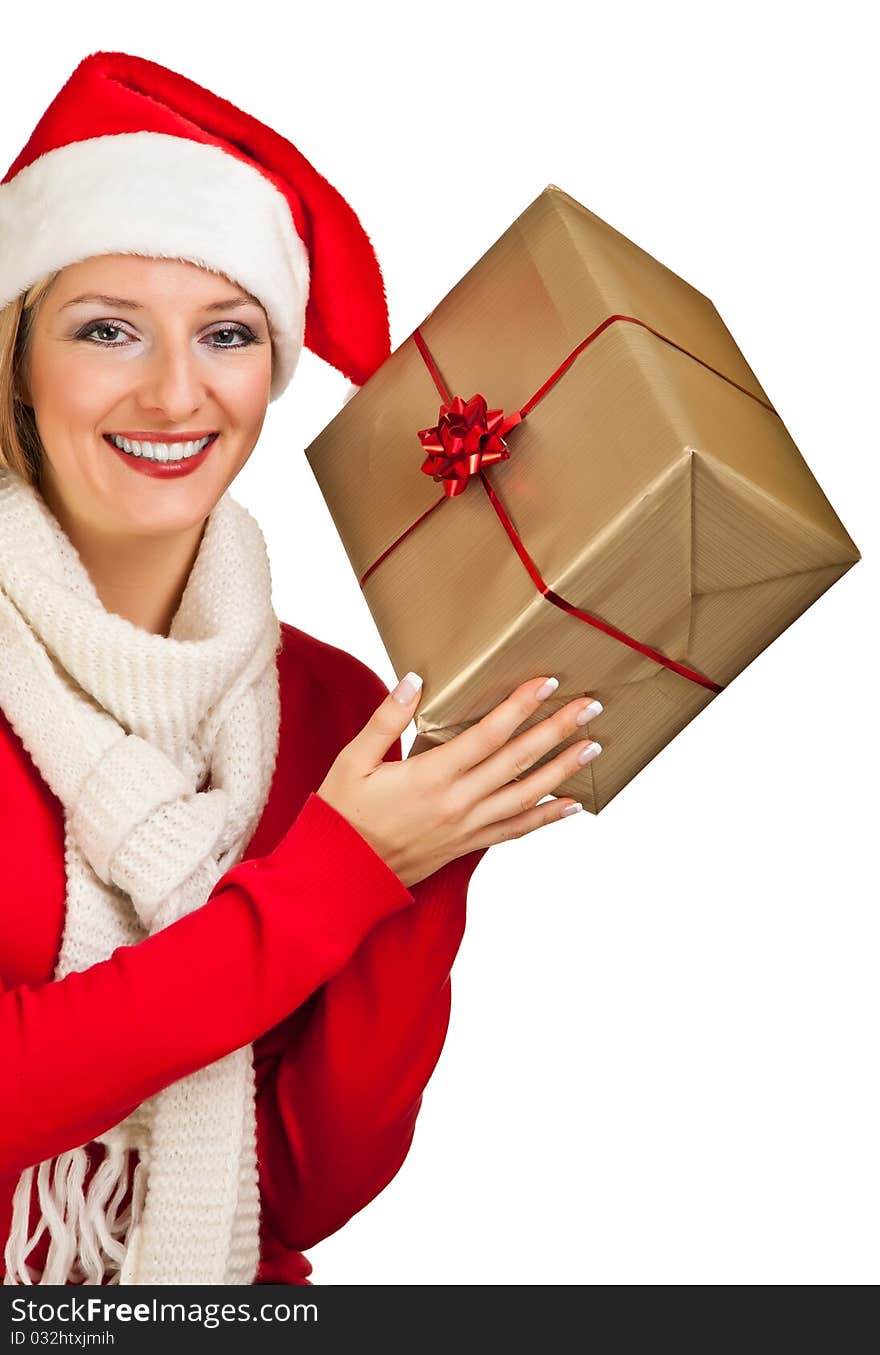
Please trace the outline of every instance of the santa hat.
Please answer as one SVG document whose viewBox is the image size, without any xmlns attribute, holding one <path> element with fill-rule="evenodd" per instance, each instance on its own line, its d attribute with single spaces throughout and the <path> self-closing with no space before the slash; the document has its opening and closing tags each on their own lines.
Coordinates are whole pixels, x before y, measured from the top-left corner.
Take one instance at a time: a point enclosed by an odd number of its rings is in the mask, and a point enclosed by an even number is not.
<svg viewBox="0 0 880 1355">
<path fill-rule="evenodd" d="M 94 52 L 80 63 L 42 116 L 28 142 L 0 183 L 0 309 L 51 272 L 98 254 L 123 253 L 183 259 L 224 274 L 257 298 L 266 310 L 274 351 L 271 399 L 276 399 L 291 379 L 303 345 L 343 373 L 358 388 L 390 353 L 387 305 L 380 269 L 371 243 L 350 205 L 288 140 L 220 96 L 155 62 L 121 52 Z"/>
</svg>

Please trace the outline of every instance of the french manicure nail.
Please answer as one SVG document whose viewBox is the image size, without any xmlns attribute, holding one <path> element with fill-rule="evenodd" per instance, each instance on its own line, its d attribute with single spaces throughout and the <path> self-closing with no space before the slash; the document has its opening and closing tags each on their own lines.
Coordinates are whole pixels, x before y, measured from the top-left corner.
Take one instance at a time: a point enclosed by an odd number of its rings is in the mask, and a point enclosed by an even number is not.
<svg viewBox="0 0 880 1355">
<path fill-rule="evenodd" d="M 602 750 L 602 746 L 597 742 L 591 741 L 583 748 L 578 757 L 578 763 L 582 765 L 586 764 L 598 755 Z"/>
<path fill-rule="evenodd" d="M 591 719 L 597 716 L 602 712 L 604 708 L 599 700 L 593 700 L 589 705 L 579 712 L 576 718 L 577 725 L 584 725 Z"/>
<path fill-rule="evenodd" d="M 402 704 L 409 704 L 421 688 L 423 679 L 416 673 L 411 671 L 407 673 L 392 693 L 394 699 Z"/>
<path fill-rule="evenodd" d="M 543 700 L 550 696 L 559 686 L 559 680 L 554 677 L 549 677 L 536 692 L 535 696 L 537 700 Z"/>
</svg>

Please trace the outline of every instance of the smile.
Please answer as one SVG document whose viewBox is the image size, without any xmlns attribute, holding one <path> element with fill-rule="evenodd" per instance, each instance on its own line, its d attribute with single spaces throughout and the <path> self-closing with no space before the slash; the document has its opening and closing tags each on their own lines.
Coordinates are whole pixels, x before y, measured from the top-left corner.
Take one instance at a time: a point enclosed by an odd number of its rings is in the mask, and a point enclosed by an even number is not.
<svg viewBox="0 0 880 1355">
<path fill-rule="evenodd" d="M 104 435 L 117 449 L 130 456 L 158 463 L 185 461 L 200 454 L 219 435 L 215 433 L 194 441 L 168 443 L 164 442 L 132 441 L 119 435 L 111 434 Z"/>
</svg>

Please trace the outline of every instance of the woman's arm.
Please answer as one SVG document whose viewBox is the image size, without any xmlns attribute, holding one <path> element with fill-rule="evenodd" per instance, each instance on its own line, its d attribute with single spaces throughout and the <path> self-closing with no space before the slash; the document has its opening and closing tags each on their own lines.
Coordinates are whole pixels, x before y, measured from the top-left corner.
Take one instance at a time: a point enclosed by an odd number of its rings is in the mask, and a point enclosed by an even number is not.
<svg viewBox="0 0 880 1355">
<path fill-rule="evenodd" d="M 372 930 L 346 965 L 300 1009 L 260 1041 L 258 1069 L 258 1128 L 263 1206 L 273 1234 L 294 1250 L 306 1249 L 331 1234 L 381 1192 L 399 1170 L 410 1147 L 423 1092 L 442 1050 L 450 1013 L 450 971 L 465 929 L 467 884 L 486 848 L 456 859 L 410 888 L 416 905 L 384 920 Z M 386 756 L 400 758 L 399 739 Z"/>
<path fill-rule="evenodd" d="M 85 970 L 36 987 L 22 985 L 0 993 L 0 1176 L 17 1174 L 25 1167 L 87 1142 L 117 1123 L 147 1097 L 262 1035 L 342 969 L 375 923 L 414 903 L 414 896 L 344 817 L 312 793 L 272 853 L 240 862 L 219 880 L 207 904 L 136 945 L 118 947 L 109 958 Z"/>
</svg>

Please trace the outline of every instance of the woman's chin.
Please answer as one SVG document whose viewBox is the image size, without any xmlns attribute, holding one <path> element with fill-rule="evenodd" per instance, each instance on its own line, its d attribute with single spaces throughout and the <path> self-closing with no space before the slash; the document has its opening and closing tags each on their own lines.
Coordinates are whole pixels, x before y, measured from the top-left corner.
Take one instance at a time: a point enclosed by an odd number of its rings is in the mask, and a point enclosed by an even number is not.
<svg viewBox="0 0 880 1355">
<path fill-rule="evenodd" d="M 136 486 L 134 490 L 110 496 L 103 495 L 100 515 L 101 528 L 109 535 L 154 536 L 170 536 L 194 531 L 208 517 L 222 493 L 221 489 L 203 486 L 197 492 L 194 488 L 182 492 L 179 486 L 176 494 L 170 494 L 168 487 L 160 488 L 154 495 L 149 487 Z"/>
<path fill-rule="evenodd" d="M 119 522 L 119 531 L 130 533 L 133 537 L 162 536 L 176 536 L 193 532 L 203 524 L 215 505 L 213 501 L 203 505 L 197 504 L 188 505 L 186 511 L 145 513 L 132 512 L 125 520 Z"/>
</svg>

